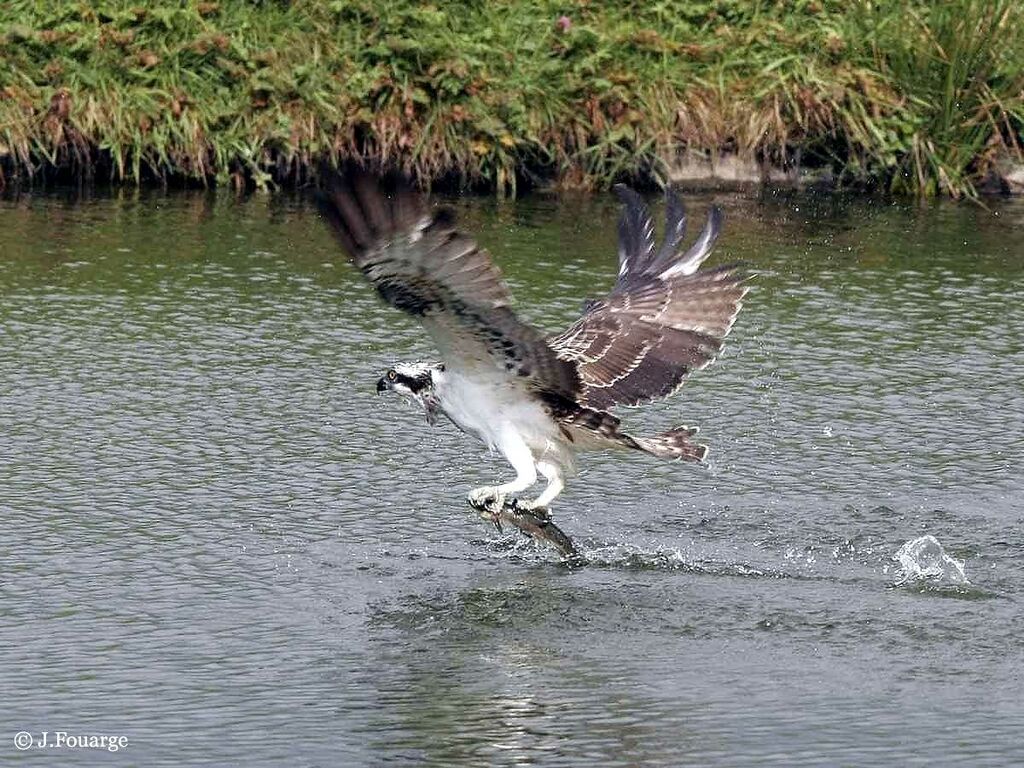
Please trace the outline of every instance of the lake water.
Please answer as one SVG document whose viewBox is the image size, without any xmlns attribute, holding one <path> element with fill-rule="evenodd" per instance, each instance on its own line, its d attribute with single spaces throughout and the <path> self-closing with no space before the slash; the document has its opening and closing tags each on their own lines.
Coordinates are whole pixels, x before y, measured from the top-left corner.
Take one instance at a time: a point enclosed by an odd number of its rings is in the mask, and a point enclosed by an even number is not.
<svg viewBox="0 0 1024 768">
<path fill-rule="evenodd" d="M 623 414 L 636 433 L 697 423 L 712 451 L 707 466 L 661 463 L 644 455 L 591 454 L 552 511 L 583 551 L 588 564 L 569 569 L 549 550 L 493 530 L 464 505 L 468 489 L 510 476 L 508 466 L 447 424 L 432 428 L 400 399 L 375 397 L 374 382 L 394 360 L 434 357 L 417 325 L 384 305 L 340 255 L 306 200 L 129 192 L 85 198 L 38 193 L 0 199 L 0 761 L 53 765 L 804 766 L 940 765 L 1007 766 L 1024 764 L 1024 202 L 917 205 L 805 195 L 699 194 L 688 197 L 695 223 L 713 198 L 726 209 L 726 229 L 713 263 L 744 260 L 758 276 L 723 357 L 667 402 Z M 455 200 L 466 225 L 496 255 L 527 318 L 553 331 L 570 323 L 583 299 L 601 294 L 615 278 L 615 206 L 608 195 L 587 200 L 534 197 L 519 201 Z M 126 737 L 118 752 L 49 747 L 16 751 L 15 733 L 58 732 Z"/>
</svg>

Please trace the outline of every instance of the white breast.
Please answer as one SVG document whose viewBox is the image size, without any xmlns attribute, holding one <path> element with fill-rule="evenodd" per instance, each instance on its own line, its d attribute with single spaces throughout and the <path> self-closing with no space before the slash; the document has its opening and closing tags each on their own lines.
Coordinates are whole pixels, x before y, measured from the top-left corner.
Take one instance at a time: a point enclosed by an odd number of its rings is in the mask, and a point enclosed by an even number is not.
<svg viewBox="0 0 1024 768">
<path fill-rule="evenodd" d="M 550 449 L 560 436 L 557 426 L 538 401 L 520 387 L 517 381 L 498 370 L 486 368 L 463 372 L 450 367 L 443 372 L 435 375 L 435 392 L 444 411 L 462 430 L 475 435 L 491 448 L 496 448 L 509 429 L 515 431 L 536 455 Z"/>
</svg>

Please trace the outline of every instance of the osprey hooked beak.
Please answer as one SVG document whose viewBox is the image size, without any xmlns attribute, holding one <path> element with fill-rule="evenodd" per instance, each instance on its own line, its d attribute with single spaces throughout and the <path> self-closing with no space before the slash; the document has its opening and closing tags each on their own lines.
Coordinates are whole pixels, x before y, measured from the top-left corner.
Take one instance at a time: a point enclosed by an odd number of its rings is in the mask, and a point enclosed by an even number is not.
<svg viewBox="0 0 1024 768">
<path fill-rule="evenodd" d="M 397 373 L 393 370 L 389 370 L 386 375 L 379 379 L 376 384 L 376 392 L 378 396 L 385 392 L 393 389 L 393 383 L 397 378 Z"/>
<path fill-rule="evenodd" d="M 409 363 L 399 363 L 376 382 L 376 391 L 378 395 L 391 391 L 403 396 L 403 398 L 424 408 L 429 423 L 435 423 L 438 406 L 433 390 L 433 372 L 444 370 L 443 365 L 437 364 Z"/>
</svg>

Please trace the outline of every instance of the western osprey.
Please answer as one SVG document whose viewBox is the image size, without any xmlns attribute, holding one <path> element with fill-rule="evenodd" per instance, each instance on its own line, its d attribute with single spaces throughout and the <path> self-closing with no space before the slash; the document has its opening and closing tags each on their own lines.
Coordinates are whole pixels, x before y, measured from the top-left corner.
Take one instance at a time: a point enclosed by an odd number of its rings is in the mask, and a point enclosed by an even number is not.
<svg viewBox="0 0 1024 768">
<path fill-rule="evenodd" d="M 709 364 L 719 354 L 748 290 L 734 265 L 700 270 L 720 234 L 723 214 L 715 207 L 695 243 L 684 252 L 681 247 L 687 218 L 681 201 L 673 189 L 666 190 L 667 218 L 664 241 L 656 248 L 650 215 L 639 194 L 623 186 L 615 188 L 625 207 L 618 227 L 618 280 L 606 298 L 588 302 L 581 317 L 563 332 L 547 335 L 520 320 L 511 307 L 512 299 L 500 272 L 486 251 L 458 229 L 451 210 L 431 210 L 402 177 L 380 178 L 358 169 L 335 176 L 319 199 L 321 213 L 345 252 L 389 304 L 419 319 L 436 344 L 443 363 L 397 363 L 377 382 L 377 392 L 396 391 L 422 406 L 431 425 L 440 414 L 505 457 L 517 473 L 512 481 L 471 490 L 468 502 L 497 516 L 508 496 L 522 493 L 543 476 L 547 485 L 535 499 L 517 505 L 544 517 L 574 468 L 574 454 L 582 450 L 632 449 L 661 458 L 702 461 L 708 448 L 692 440 L 698 429 L 682 425 L 656 436 L 637 437 L 624 432 L 610 408 L 637 405 L 672 394 L 688 374 Z"/>
</svg>

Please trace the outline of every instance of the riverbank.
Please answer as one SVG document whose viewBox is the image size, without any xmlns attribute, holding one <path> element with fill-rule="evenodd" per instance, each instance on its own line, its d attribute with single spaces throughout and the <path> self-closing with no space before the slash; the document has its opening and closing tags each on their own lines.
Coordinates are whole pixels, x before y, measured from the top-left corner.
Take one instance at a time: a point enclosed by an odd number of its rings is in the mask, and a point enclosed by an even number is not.
<svg viewBox="0 0 1024 768">
<path fill-rule="evenodd" d="M 363 2 L 198 2 L 184 8 L 169 3 L 112 1 L 54 6 L 18 0 L 0 6 L 0 169 L 7 182 L 43 174 L 134 183 L 149 180 L 264 187 L 304 183 L 323 160 L 359 155 L 404 166 L 426 182 L 445 181 L 511 193 L 525 185 L 600 188 L 622 178 L 644 183 L 723 166 L 747 168 L 746 175 L 800 179 L 804 168 L 836 185 L 887 189 L 895 193 L 962 196 L 1006 185 L 1024 156 L 1024 10 L 1008 0 L 767 3 L 699 0 L 629 6 L 587 2 L 463 3 Z"/>
</svg>

